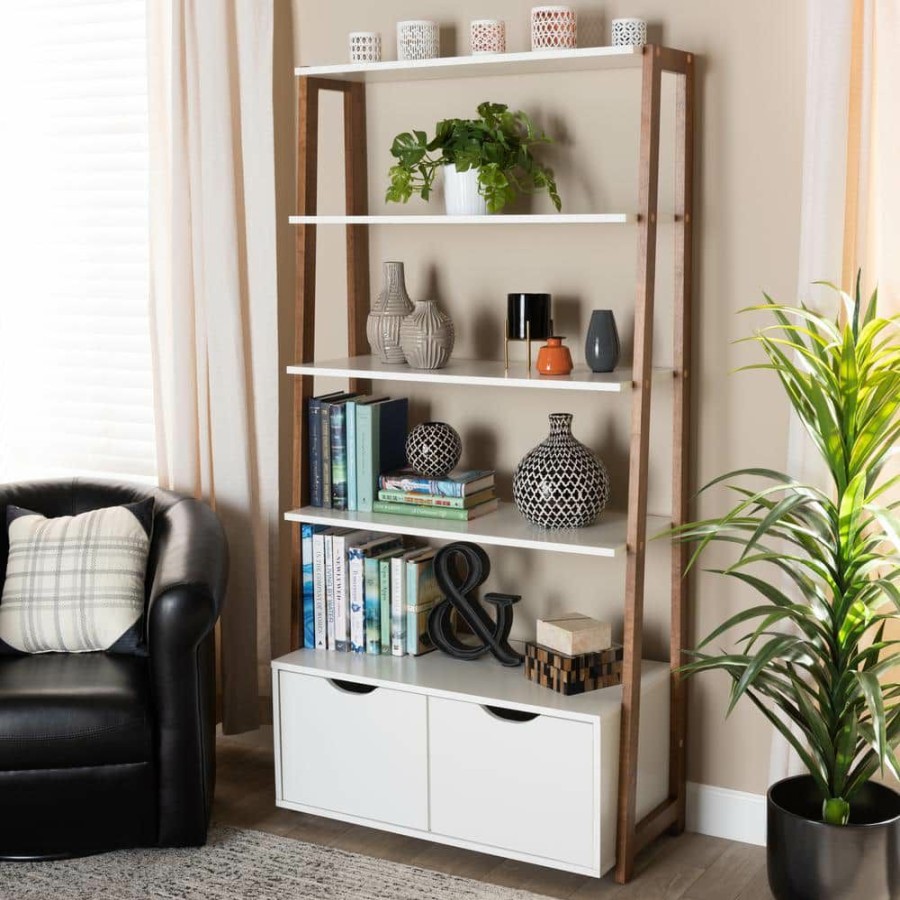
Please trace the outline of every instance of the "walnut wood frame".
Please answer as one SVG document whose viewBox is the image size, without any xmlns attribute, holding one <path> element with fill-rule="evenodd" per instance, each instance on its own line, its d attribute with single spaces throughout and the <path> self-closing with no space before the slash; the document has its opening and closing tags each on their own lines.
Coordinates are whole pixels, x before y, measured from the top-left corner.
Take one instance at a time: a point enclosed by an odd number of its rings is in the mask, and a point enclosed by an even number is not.
<svg viewBox="0 0 900 900">
<path fill-rule="evenodd" d="M 624 655 L 615 880 L 623 884 L 632 878 L 636 853 L 666 830 L 679 834 L 685 827 L 687 686 L 677 672 L 688 637 L 688 586 L 685 578 L 686 548 L 672 548 L 670 653 L 671 677 L 669 797 L 640 821 L 636 817 L 647 500 L 658 196 L 659 139 L 662 73 L 676 75 L 674 358 L 672 493 L 672 523 L 687 522 L 689 489 L 691 296 L 692 284 L 694 56 L 684 52 L 649 44 L 643 52 L 639 184 L 638 267 L 636 292 L 624 623 Z M 317 186 L 319 93 L 324 90 L 343 94 L 346 203 L 347 215 L 367 214 L 367 171 L 365 83 L 301 76 L 298 80 L 297 215 L 314 216 L 317 211 Z M 295 363 L 314 362 L 316 247 L 316 224 L 296 225 Z M 365 322 L 369 304 L 368 225 L 347 225 L 348 355 L 353 357 L 366 351 Z M 305 406 L 313 391 L 313 375 L 299 375 L 294 380 L 293 506 L 308 504 L 308 458 Z M 292 598 L 300 594 L 300 527 L 296 527 L 292 539 Z M 302 646 L 302 625 L 299 604 L 292 602 L 291 648 Z"/>
</svg>

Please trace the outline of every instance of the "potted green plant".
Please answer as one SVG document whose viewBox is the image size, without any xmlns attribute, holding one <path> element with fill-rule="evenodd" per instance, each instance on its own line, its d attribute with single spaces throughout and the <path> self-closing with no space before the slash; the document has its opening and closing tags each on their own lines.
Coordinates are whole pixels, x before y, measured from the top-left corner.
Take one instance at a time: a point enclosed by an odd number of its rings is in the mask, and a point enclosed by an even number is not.
<svg viewBox="0 0 900 900">
<path fill-rule="evenodd" d="M 872 778 L 881 772 L 900 777 L 896 748 L 900 740 L 900 686 L 890 676 L 900 661 L 900 642 L 888 624 L 900 617 L 900 501 L 892 497 L 900 478 L 884 471 L 900 432 L 900 317 L 878 317 L 876 291 L 863 311 L 858 280 L 854 299 L 842 292 L 844 312 L 835 321 L 806 307 L 781 306 L 770 300 L 754 309 L 771 312 L 776 322 L 749 337 L 763 348 L 767 361 L 754 367 L 775 371 L 831 478 L 828 489 L 798 481 L 793 475 L 765 469 L 743 469 L 715 479 L 707 487 L 727 483 L 739 499 L 727 514 L 676 528 L 675 539 L 693 544 L 692 566 L 711 542 L 725 542 L 737 552 L 737 559 L 718 573 L 753 588 L 761 602 L 732 616 L 704 639 L 682 671 L 688 675 L 721 669 L 732 678 L 729 712 L 742 697 L 748 697 L 794 748 L 809 773 L 777 782 L 767 793 L 769 884 L 777 900 L 852 898 L 875 900 L 900 897 L 900 795 Z M 722 634 L 743 628 L 732 649 L 715 653 L 709 648 Z"/>
<path fill-rule="evenodd" d="M 511 112 L 505 104 L 483 102 L 478 107 L 478 119 L 447 119 L 437 123 L 434 136 L 429 139 L 424 131 L 403 132 L 394 138 L 390 152 L 397 161 L 390 170 L 390 183 L 386 193 L 387 202 L 407 202 L 414 193 L 429 201 L 438 170 L 443 173 L 446 210 L 447 215 L 480 215 L 499 212 L 520 194 L 547 191 L 557 211 L 561 210 L 561 202 L 552 170 L 537 161 L 531 153 L 533 146 L 551 141 L 523 111 Z"/>
</svg>

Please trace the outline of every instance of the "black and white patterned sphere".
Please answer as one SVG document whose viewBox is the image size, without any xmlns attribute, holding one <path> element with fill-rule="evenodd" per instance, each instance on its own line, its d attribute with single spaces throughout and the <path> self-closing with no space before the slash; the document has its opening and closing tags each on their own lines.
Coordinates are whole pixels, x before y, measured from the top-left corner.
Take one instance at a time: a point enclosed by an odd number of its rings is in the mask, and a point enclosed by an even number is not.
<svg viewBox="0 0 900 900">
<path fill-rule="evenodd" d="M 406 453 L 409 466 L 419 475 L 434 478 L 442 477 L 450 473 L 458 464 L 462 453 L 462 444 L 460 436 L 451 425 L 441 422 L 425 422 L 412 429 L 406 441 Z"/>
<path fill-rule="evenodd" d="M 609 478 L 605 467 L 591 450 L 574 438 L 571 431 L 572 414 L 555 413 L 550 415 L 550 435 L 522 459 L 515 470 L 513 481 L 513 499 L 520 513 L 533 524 L 552 529 L 582 527 L 593 523 L 607 504 L 609 495 Z"/>
</svg>

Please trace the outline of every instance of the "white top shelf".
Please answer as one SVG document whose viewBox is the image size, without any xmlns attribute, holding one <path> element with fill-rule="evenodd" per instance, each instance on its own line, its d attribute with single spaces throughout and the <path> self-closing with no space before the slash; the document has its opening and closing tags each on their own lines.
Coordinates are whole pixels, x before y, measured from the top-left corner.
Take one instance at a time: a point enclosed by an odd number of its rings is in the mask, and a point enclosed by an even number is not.
<svg viewBox="0 0 900 900">
<path fill-rule="evenodd" d="M 333 65 L 297 67 L 294 75 L 371 83 L 405 81 L 430 80 L 465 77 L 481 77 L 559 72 L 635 68 L 641 66 L 643 47 L 595 47 L 570 50 L 550 50 L 405 61 L 396 60 L 373 63 L 344 63 Z"/>
<path fill-rule="evenodd" d="M 632 390 L 633 377 L 631 368 L 619 368 L 610 373 L 594 373 L 583 365 L 577 365 L 568 376 L 543 376 L 533 370 L 529 373 L 524 360 L 511 362 L 508 373 L 502 361 L 486 361 L 452 358 L 445 367 L 435 370 L 416 370 L 404 364 L 385 363 L 372 356 L 360 356 L 349 358 L 287 366 L 288 375 L 300 375 L 420 383 L 522 388 L 613 393 L 622 393 Z M 657 368 L 653 372 L 654 377 L 671 377 L 672 369 Z M 512 345 L 517 355 L 525 352 L 516 342 Z M 535 341 L 532 348 L 535 358 L 540 341 Z"/>
<path fill-rule="evenodd" d="M 404 691 L 505 707 L 543 714 L 556 712 L 568 718 L 588 720 L 620 712 L 622 696 L 621 685 L 570 696 L 564 695 L 525 679 L 522 667 L 503 667 L 489 653 L 474 661 L 460 661 L 436 651 L 421 657 L 356 654 L 333 651 L 304 649 L 292 652 L 273 661 L 271 666 L 276 670 L 341 679 Z M 641 684 L 645 689 L 668 678 L 669 664 L 643 660 Z M 524 643 L 512 642 L 518 652 L 524 652 Z"/>
<path fill-rule="evenodd" d="M 347 225 L 417 226 L 422 225 L 447 226 L 473 225 L 484 226 L 522 225 L 581 225 L 598 224 L 617 225 L 630 224 L 638 221 L 638 216 L 630 213 L 576 214 L 502 214 L 471 216 L 426 215 L 412 213 L 395 215 L 331 215 L 291 216 L 288 221 L 293 225 L 309 224 L 326 226 Z"/>
<path fill-rule="evenodd" d="M 625 552 L 627 515 L 618 511 L 605 511 L 593 525 L 581 528 L 551 530 L 538 528 L 527 521 L 511 503 L 501 501 L 498 510 L 468 522 L 429 518 L 420 516 L 337 510 L 310 506 L 285 512 L 285 520 L 338 527 L 353 527 L 387 533 L 408 535 L 437 540 L 465 539 L 488 545 L 515 547 L 597 557 L 614 558 Z M 647 517 L 647 532 L 649 537 L 670 526 L 672 522 L 662 517 Z"/>
</svg>

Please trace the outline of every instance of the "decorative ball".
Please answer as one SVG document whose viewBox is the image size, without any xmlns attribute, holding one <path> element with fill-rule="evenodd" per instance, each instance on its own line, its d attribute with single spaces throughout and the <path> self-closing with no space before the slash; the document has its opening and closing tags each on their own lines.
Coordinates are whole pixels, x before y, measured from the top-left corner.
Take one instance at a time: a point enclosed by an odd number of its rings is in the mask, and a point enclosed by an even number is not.
<svg viewBox="0 0 900 900">
<path fill-rule="evenodd" d="M 518 465 L 513 477 L 513 499 L 520 513 L 533 524 L 549 529 L 582 527 L 592 524 L 605 507 L 609 496 L 609 478 L 605 467 L 589 448 L 575 439 L 571 431 L 572 414 L 555 413 L 550 415 L 551 434 L 527 454 Z"/>
<path fill-rule="evenodd" d="M 409 433 L 406 444 L 406 453 L 409 466 L 418 474 L 426 477 L 439 478 L 448 474 L 458 465 L 462 451 L 461 437 L 451 425 L 441 422 L 426 422 L 417 426 Z"/>
</svg>

